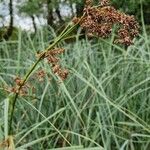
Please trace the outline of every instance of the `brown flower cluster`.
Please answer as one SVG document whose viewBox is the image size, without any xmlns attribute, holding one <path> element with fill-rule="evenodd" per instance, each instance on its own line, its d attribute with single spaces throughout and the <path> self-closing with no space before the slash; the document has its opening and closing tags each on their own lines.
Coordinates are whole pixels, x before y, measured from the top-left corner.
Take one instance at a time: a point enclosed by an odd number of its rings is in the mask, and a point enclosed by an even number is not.
<svg viewBox="0 0 150 150">
<path fill-rule="evenodd" d="M 38 81 L 42 82 L 42 80 L 43 82 L 46 74 L 46 73 L 43 69 L 39 69 L 41 70 L 38 70 L 35 77 L 37 77 Z"/>
<path fill-rule="evenodd" d="M 13 87 L 5 87 L 4 89 L 9 92 L 15 93 L 19 93 L 17 94 L 24 96 L 22 95 L 27 95 L 27 91 L 30 86 L 29 84 L 22 85 L 23 81 L 20 77 L 16 77 L 14 78 L 15 84 Z M 21 87 L 21 88 L 18 87 L 22 86 Z"/>
<path fill-rule="evenodd" d="M 137 22 L 134 17 L 135 16 L 130 16 L 117 10 L 112 6 L 110 4 L 109 0 L 101 0 L 99 6 L 92 6 L 92 0 L 86 0 L 86 4 L 84 9 L 84 13 L 82 17 L 80 18 L 75 18 L 74 17 L 73 22 L 77 23 L 78 21 L 82 28 L 86 30 L 88 35 L 93 36 L 95 35 L 100 37 L 105 38 L 109 36 L 112 31 L 114 25 L 116 26 L 117 30 L 117 36 L 114 42 L 117 43 L 119 43 L 127 45 L 131 45 L 134 37 L 137 35 L 138 35 L 139 26 Z"/>
<path fill-rule="evenodd" d="M 40 57 L 42 54 L 42 59 L 46 59 L 49 64 L 51 65 L 53 73 L 57 75 L 63 80 L 65 80 L 67 78 L 68 74 L 69 73 L 67 69 L 63 69 L 59 63 L 59 59 L 57 55 L 62 54 L 65 50 L 61 48 L 56 48 L 51 50 L 50 50 L 44 53 L 39 53 L 38 52 L 37 57 Z M 28 94 L 28 89 L 31 88 L 32 88 L 32 93 L 36 92 L 35 91 L 35 88 L 28 83 L 24 84 L 22 79 L 18 76 L 14 78 L 15 84 L 14 86 L 10 87 L 4 87 L 4 89 L 8 92 L 10 92 L 18 94 L 24 96 Z M 37 77 L 35 78 L 39 80 L 37 81 L 44 81 L 44 79 L 46 75 L 46 71 L 45 71 L 41 69 L 37 71 L 35 76 L 32 78 L 35 79 L 34 77 Z"/>
<path fill-rule="evenodd" d="M 65 50 L 62 48 L 55 48 L 53 49 L 48 51 L 43 55 L 43 59 L 47 59 L 48 63 L 51 65 L 53 73 L 57 75 L 63 80 L 65 80 L 67 78 L 68 74 L 69 73 L 67 69 L 63 69 L 60 64 L 59 61 L 58 55 L 64 53 Z M 42 78 L 45 73 L 42 71 L 38 73 L 41 74 L 38 76 L 41 76 L 42 76 Z"/>
</svg>

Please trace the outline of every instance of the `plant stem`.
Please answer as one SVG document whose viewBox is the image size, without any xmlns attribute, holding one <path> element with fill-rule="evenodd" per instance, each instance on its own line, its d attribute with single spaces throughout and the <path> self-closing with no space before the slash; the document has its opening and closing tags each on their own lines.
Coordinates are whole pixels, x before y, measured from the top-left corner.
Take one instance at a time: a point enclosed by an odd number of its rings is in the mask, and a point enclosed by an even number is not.
<svg viewBox="0 0 150 150">
<path fill-rule="evenodd" d="M 68 29 L 69 25 L 62 31 L 58 37 L 56 37 L 56 38 L 52 44 L 45 49 L 37 60 L 32 66 L 29 70 L 24 77 L 22 82 L 20 86 L 19 85 L 17 93 L 14 95 L 13 99 L 10 100 L 12 100 L 11 105 L 9 111 L 10 109 L 9 115 L 10 113 L 9 117 L 10 115 L 9 124 L 9 129 L 8 134 L 11 135 L 13 134 L 12 123 L 14 112 L 16 102 L 19 95 L 19 93 L 22 87 L 23 87 L 30 76 L 31 74 L 34 70 L 38 64 L 43 58 L 43 57 L 47 51 L 48 51 L 54 48 L 55 46 L 56 45 L 65 37 L 74 30 L 78 23 L 76 23 L 76 24 L 72 26 Z"/>
</svg>

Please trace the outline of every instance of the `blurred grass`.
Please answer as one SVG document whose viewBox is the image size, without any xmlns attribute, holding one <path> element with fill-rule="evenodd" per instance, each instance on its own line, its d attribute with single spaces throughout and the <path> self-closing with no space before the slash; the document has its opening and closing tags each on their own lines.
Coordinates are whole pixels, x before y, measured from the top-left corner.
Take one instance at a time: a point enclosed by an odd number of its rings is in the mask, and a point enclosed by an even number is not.
<svg viewBox="0 0 150 150">
<path fill-rule="evenodd" d="M 87 38 L 83 39 L 79 39 L 79 34 L 77 34 L 74 43 L 68 43 L 62 42 L 59 46 L 63 47 L 67 50 L 61 57 L 61 63 L 63 67 L 69 68 L 70 72 L 69 77 L 64 83 L 59 82 L 58 78 L 54 76 L 49 65 L 43 62 L 37 67 L 46 70 L 47 74 L 44 81 L 40 82 L 33 76 L 29 82 L 35 89 L 35 93 L 29 88 L 29 95 L 19 98 L 15 112 L 15 116 L 13 126 L 16 133 L 14 136 L 17 149 L 49 149 L 61 147 L 67 147 L 72 150 L 81 149 L 85 147 L 90 150 L 102 149 L 111 150 L 149 150 L 150 148 L 150 41 L 150 37 L 147 33 L 143 24 L 143 33 L 135 40 L 135 44 L 125 49 L 124 47 L 113 45 L 113 35 L 109 40 L 95 39 L 90 42 Z M 18 39 L 13 41 L 4 41 L 0 43 L 0 131 L 0 139 L 4 138 L 7 133 L 7 126 L 6 122 L 7 116 L 7 105 L 6 98 L 8 93 L 3 88 L 7 86 L 13 86 L 14 83 L 13 78 L 16 76 L 23 76 L 28 69 L 36 59 L 35 54 L 40 50 L 44 50 L 52 37 L 48 37 L 48 33 L 43 29 L 39 29 L 37 34 L 33 37 L 30 33 L 25 33 L 18 30 Z M 56 36 L 52 30 L 52 36 Z M 67 148 L 62 148 L 66 150 Z"/>
</svg>

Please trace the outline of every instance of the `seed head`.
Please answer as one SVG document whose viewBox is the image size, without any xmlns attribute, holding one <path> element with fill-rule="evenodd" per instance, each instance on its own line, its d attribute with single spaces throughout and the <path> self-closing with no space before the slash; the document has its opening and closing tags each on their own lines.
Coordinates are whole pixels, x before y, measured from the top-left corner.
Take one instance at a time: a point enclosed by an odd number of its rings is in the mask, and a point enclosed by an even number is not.
<svg viewBox="0 0 150 150">
<path fill-rule="evenodd" d="M 63 81 L 64 80 L 67 78 L 69 72 L 67 71 L 69 70 L 63 69 L 62 68 L 59 61 L 60 61 L 59 57 L 57 56 L 59 55 L 63 53 L 64 53 L 65 49 L 61 48 L 55 48 L 50 50 L 49 50 L 43 55 L 42 56 L 44 56 L 43 59 L 47 59 L 47 60 L 49 64 L 52 68 L 53 73 L 60 77 Z M 42 70 L 37 73 L 38 77 L 42 82 L 43 80 L 44 75 L 45 77 L 45 72 L 43 72 Z M 38 55 L 41 56 L 40 54 Z"/>
<path fill-rule="evenodd" d="M 78 21 L 80 25 L 87 33 L 87 35 L 95 35 L 104 38 L 108 37 L 111 34 L 113 26 L 117 24 L 116 38 L 114 42 L 117 43 L 125 44 L 126 45 L 130 45 L 133 43 L 132 41 L 134 37 L 138 35 L 139 31 L 139 26 L 137 22 L 134 17 L 135 16 L 130 16 L 117 10 L 112 6 L 110 4 L 109 0 L 101 0 L 100 2 L 100 6 L 92 6 L 92 0 L 87 0 L 86 3 L 84 10 L 84 15 L 80 18 L 75 18 L 74 17 L 73 22 L 77 23 Z"/>
</svg>

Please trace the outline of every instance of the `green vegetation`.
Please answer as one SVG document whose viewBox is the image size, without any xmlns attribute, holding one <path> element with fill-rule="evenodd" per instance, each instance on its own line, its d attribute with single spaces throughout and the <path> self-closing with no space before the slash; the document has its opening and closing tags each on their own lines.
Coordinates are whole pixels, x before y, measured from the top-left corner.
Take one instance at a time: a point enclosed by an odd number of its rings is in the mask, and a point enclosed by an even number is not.
<svg viewBox="0 0 150 150">
<path fill-rule="evenodd" d="M 44 63 L 40 63 L 37 69 L 41 66 L 47 73 L 47 77 L 44 82 L 40 82 L 35 79 L 29 82 L 35 87 L 35 93 L 29 88 L 29 95 L 19 97 L 15 112 L 13 126 L 15 130 L 15 146 L 19 149 L 25 149 L 32 146 L 32 149 L 44 149 L 58 147 L 64 147 L 82 145 L 85 147 L 92 147 L 101 146 L 105 149 L 125 149 L 148 150 L 150 145 L 150 109 L 149 104 L 150 78 L 150 64 L 149 59 L 150 53 L 149 36 L 144 32 L 135 43 L 135 45 L 131 46 L 126 50 L 123 48 L 115 45 L 111 42 L 113 38 L 106 40 L 99 39 L 95 41 L 83 40 L 79 40 L 79 33 L 74 43 L 66 44 L 60 44 L 67 50 L 61 59 L 62 65 L 70 69 L 69 77 L 64 83 L 59 83 L 57 78 L 53 74 L 50 67 Z M 46 37 L 45 32 L 41 29 L 34 38 L 28 33 L 22 33 L 20 30 L 18 40 L 14 41 L 1 42 L 0 47 L 1 52 L 0 65 L 0 82 L 1 86 L 0 93 L 0 108 L 1 112 L 0 130 L 1 140 L 8 135 L 8 126 L 6 122 L 7 116 L 7 98 L 7 92 L 5 92 L 4 87 L 13 85 L 13 79 L 16 75 L 21 77 L 33 63 L 35 54 L 38 50 L 45 49 L 49 42 Z"/>
<path fill-rule="evenodd" d="M 93 36 L 93 38 L 87 36 L 81 29 L 76 27 L 80 22 L 80 18 L 75 24 L 69 23 L 60 35 L 60 30 L 52 27 L 47 28 L 47 26 L 39 28 L 35 27 L 35 32 L 33 33 L 14 28 L 11 36 L 6 40 L 1 38 L 0 45 L 0 150 L 4 148 L 11 150 L 67 150 L 150 150 L 150 41 L 149 30 L 145 25 L 143 12 L 141 9 L 141 31 L 138 37 L 134 38 L 134 44 L 129 46 L 117 45 L 113 43 L 116 38 L 116 31 L 107 39 L 98 38 Z M 63 80 L 59 74 L 63 72 L 62 68 L 68 68 L 69 72 L 67 79 Z M 22 8 L 22 12 L 28 10 L 29 3 Z M 5 27 L 0 29 L 1 35 L 8 30 Z M 28 12 L 34 23 L 34 14 Z M 88 25 L 88 21 L 94 21 L 91 19 L 87 20 L 86 29 L 91 28 Z M 60 65 L 56 71 L 53 70 L 58 64 Z M 56 54 L 60 55 L 59 60 L 57 60 Z M 50 3 L 52 0 L 48 0 L 44 3 Z M 53 49 L 56 45 L 59 50 Z M 62 54 L 62 48 L 66 51 Z M 87 17 L 85 13 L 82 18 Z M 125 29 L 128 31 L 133 27 Z M 75 27 L 77 31 L 72 32 Z M 29 0 L 28 3 L 35 2 Z M 73 0 L 69 3 L 77 2 Z M 58 5 L 59 0 L 55 2 Z M 81 4 L 79 0 L 77 5 Z M 127 20 L 124 20 L 128 26 Z M 48 14 L 51 15 L 51 10 Z M 129 18 L 129 23 L 132 23 Z M 136 25 L 133 22 L 132 26 Z"/>
</svg>

